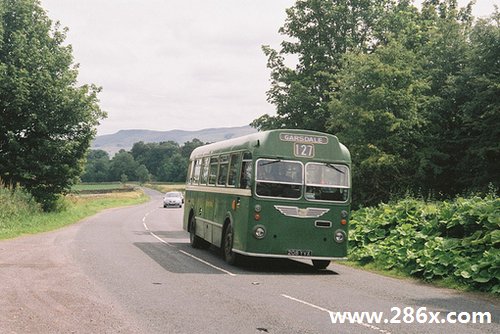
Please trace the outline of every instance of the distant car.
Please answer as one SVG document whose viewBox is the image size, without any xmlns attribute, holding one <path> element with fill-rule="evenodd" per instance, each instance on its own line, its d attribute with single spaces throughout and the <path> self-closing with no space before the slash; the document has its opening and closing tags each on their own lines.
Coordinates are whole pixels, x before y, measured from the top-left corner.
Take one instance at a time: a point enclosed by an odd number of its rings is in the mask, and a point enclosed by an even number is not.
<svg viewBox="0 0 500 334">
<path fill-rule="evenodd" d="M 181 208 L 184 203 L 184 198 L 181 192 L 173 191 L 171 192 L 167 192 L 164 197 L 163 200 L 163 206 L 164 208 L 171 207 L 177 207 Z"/>
</svg>

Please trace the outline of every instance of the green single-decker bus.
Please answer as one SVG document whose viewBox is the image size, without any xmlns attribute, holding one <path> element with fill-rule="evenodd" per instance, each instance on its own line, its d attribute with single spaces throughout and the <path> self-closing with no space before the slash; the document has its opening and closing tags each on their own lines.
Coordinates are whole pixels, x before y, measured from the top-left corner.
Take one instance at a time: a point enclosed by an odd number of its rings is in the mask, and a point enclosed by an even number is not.
<svg viewBox="0 0 500 334">
<path fill-rule="evenodd" d="M 290 129 L 282 129 L 261 132 L 197 147 L 190 155 L 186 189 L 183 228 L 190 233 L 190 244 L 197 249 L 214 245 L 221 248 L 224 259 L 230 264 L 236 264 L 242 256 L 307 259 L 318 269 L 325 269 L 333 259 L 346 259 L 349 214 L 351 195 L 351 160 L 349 150 L 333 135 L 314 131 Z"/>
</svg>

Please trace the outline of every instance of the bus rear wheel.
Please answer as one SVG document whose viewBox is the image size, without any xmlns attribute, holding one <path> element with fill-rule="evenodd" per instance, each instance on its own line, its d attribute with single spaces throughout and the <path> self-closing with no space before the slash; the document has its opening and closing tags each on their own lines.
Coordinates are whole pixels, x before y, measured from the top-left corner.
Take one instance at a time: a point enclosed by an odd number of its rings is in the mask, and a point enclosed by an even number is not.
<svg viewBox="0 0 500 334">
<path fill-rule="evenodd" d="M 190 220 L 189 225 L 190 241 L 190 245 L 194 248 L 199 248 L 201 249 L 208 248 L 209 245 L 207 241 L 196 235 L 196 221 L 194 215 L 193 215 Z"/>
<path fill-rule="evenodd" d="M 330 260 L 312 260 L 313 265 L 315 269 L 326 269 L 330 263 Z"/>
<path fill-rule="evenodd" d="M 229 223 L 226 228 L 224 232 L 224 235 L 222 243 L 222 249 L 223 257 L 226 262 L 231 265 L 236 265 L 239 259 L 239 254 L 237 254 L 232 251 L 234 239 L 234 234 L 233 229 L 230 223 Z"/>
</svg>

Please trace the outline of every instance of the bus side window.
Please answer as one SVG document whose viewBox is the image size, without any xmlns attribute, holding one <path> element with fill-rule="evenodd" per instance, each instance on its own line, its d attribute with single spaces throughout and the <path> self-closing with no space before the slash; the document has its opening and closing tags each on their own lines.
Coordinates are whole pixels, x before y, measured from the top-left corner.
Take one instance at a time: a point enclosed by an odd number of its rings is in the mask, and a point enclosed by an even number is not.
<svg viewBox="0 0 500 334">
<path fill-rule="evenodd" d="M 243 159 L 241 167 L 240 186 L 240 188 L 245 189 L 250 189 L 251 187 L 252 164 L 252 157 L 251 153 L 247 152 L 243 154 Z"/>
<path fill-rule="evenodd" d="M 219 171 L 217 181 L 217 185 L 220 186 L 225 186 L 227 181 L 228 174 L 229 168 L 229 156 L 227 155 L 222 155 L 221 157 L 220 155 L 219 167 Z"/>
<path fill-rule="evenodd" d="M 197 159 L 197 160 L 192 161 L 192 175 L 190 181 L 191 184 L 195 184 L 196 185 L 198 184 L 201 170 L 201 164 L 202 160 L 201 159 Z"/>
<path fill-rule="evenodd" d="M 200 184 L 206 185 L 208 180 L 209 161 L 209 157 L 205 157 L 204 159 L 203 157 L 203 164 L 201 168 L 201 173 Z"/>
<path fill-rule="evenodd" d="M 237 153 L 238 154 L 232 154 L 231 157 L 229 171 L 228 182 L 228 186 L 230 186 L 235 187 L 237 181 L 241 158 L 241 154 Z"/>
<path fill-rule="evenodd" d="M 218 161 L 219 161 L 218 157 L 212 157 L 210 160 L 209 176 L 208 180 L 208 184 L 210 185 L 214 185 L 216 184 L 218 168 Z"/>
</svg>

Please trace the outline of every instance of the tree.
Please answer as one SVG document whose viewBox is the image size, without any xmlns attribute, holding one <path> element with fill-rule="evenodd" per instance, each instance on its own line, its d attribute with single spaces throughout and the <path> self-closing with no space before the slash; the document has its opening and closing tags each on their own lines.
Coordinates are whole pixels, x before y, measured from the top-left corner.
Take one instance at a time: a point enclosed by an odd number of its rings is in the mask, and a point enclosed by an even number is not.
<svg viewBox="0 0 500 334">
<path fill-rule="evenodd" d="M 392 193 L 408 190 L 419 191 L 436 191 L 450 196 L 459 191 L 457 167 L 463 159 L 463 148 L 459 144 L 458 135 L 463 129 L 463 121 L 459 111 L 468 98 L 457 94 L 457 83 L 465 63 L 469 28 L 471 24 L 470 7 L 459 9 L 456 0 L 424 1 L 421 13 L 404 1 L 386 12 L 376 28 L 378 44 L 371 53 L 349 54 L 346 58 L 346 65 L 339 77 L 341 89 L 333 94 L 333 101 L 330 105 L 335 116 L 331 118 L 329 130 L 335 132 L 352 151 L 354 164 L 354 180 L 358 187 L 357 202 L 366 205 L 389 199 Z"/>
<path fill-rule="evenodd" d="M 162 177 L 163 167 L 166 162 L 171 156 L 179 151 L 179 146 L 176 142 L 172 141 L 163 142 L 159 143 L 145 143 L 141 142 L 135 143 L 132 148 L 131 153 L 134 158 L 139 164 L 143 164 L 147 167 L 148 171 L 157 176 L 159 180 L 167 181 Z"/>
<path fill-rule="evenodd" d="M 328 107 L 332 90 L 336 87 L 336 75 L 343 65 L 343 56 L 352 49 L 368 49 L 371 42 L 371 31 L 384 5 L 388 0 L 371 1 L 365 0 L 343 0 L 333 1 L 311 0 L 298 0 L 294 6 L 286 11 L 287 17 L 284 25 L 278 32 L 289 37 L 293 41 L 282 41 L 280 51 L 275 50 L 268 46 L 263 46 L 263 50 L 268 59 L 267 67 L 271 69 L 271 87 L 267 94 L 267 100 L 276 106 L 276 116 L 264 115 L 252 122 L 252 126 L 262 130 L 277 128 L 301 128 L 322 131 L 326 130 L 325 126 L 330 114 Z M 295 69 L 287 68 L 286 61 L 290 56 L 299 58 Z"/>
<path fill-rule="evenodd" d="M 108 181 L 109 177 L 110 159 L 108 153 L 102 150 L 91 150 L 87 155 L 86 163 L 84 173 L 81 177 L 82 182 L 101 182 Z"/>
<path fill-rule="evenodd" d="M 191 154 L 194 149 L 200 146 L 205 145 L 203 142 L 196 138 L 195 138 L 191 141 L 185 142 L 183 146 L 180 149 L 182 157 L 188 160 Z"/>
<path fill-rule="evenodd" d="M 466 99 L 457 92 L 457 83 L 466 62 L 466 55 L 470 46 L 469 39 L 470 29 L 473 19 L 470 6 L 460 9 L 457 4 L 457 0 L 429 0 L 423 2 L 421 13 L 417 22 L 421 28 L 420 35 L 423 36 L 421 42 L 414 47 L 414 53 L 421 59 L 425 59 L 426 64 L 424 69 L 430 83 L 430 89 L 428 93 L 429 101 L 425 108 L 425 117 L 428 124 L 421 134 L 426 138 L 426 143 L 419 150 L 425 163 L 420 171 L 425 175 L 421 183 L 423 189 L 450 196 L 465 190 L 458 185 L 457 181 L 460 176 L 456 167 L 463 158 L 463 149 L 457 137 L 463 126 L 463 121 L 460 115 L 460 106 L 466 103 Z"/>
<path fill-rule="evenodd" d="M 165 163 L 164 168 L 164 177 L 165 181 L 174 182 L 182 182 L 186 180 L 187 170 L 188 165 L 187 160 L 183 158 L 180 154 L 176 153 Z"/>
<path fill-rule="evenodd" d="M 66 191 L 78 178 L 82 171 L 85 156 L 96 131 L 99 120 L 105 117 L 98 104 L 97 94 L 101 90 L 93 85 L 77 86 L 77 67 L 73 62 L 71 46 L 64 46 L 65 30 L 61 31 L 58 24 L 53 25 L 37 0 L 0 0 L 0 177 L 3 183 L 24 186 L 41 203 L 46 210 L 51 209 L 58 195 Z"/>
<path fill-rule="evenodd" d="M 333 95 L 330 107 L 336 115 L 329 120 L 329 130 L 337 135 L 341 141 L 347 145 L 352 152 L 353 168 L 353 182 L 357 189 L 354 198 L 355 203 L 374 204 L 382 200 L 387 200 L 392 193 L 413 188 L 417 181 L 420 165 L 418 152 L 424 141 L 420 132 L 426 122 L 422 112 L 427 100 L 426 94 L 429 89 L 429 84 L 423 74 L 422 63 L 411 50 L 407 49 L 395 40 L 384 46 L 379 46 L 372 54 L 351 54 L 348 58 L 348 64 L 339 78 L 340 86 L 344 88 Z"/>
<path fill-rule="evenodd" d="M 110 181 L 123 181 L 126 177 L 126 181 L 133 180 L 137 180 L 137 171 L 141 165 L 133 159 L 135 158 L 129 153 L 122 149 L 111 159 L 110 166 Z"/>
<path fill-rule="evenodd" d="M 139 166 L 136 172 L 138 180 L 139 181 L 142 183 L 149 182 L 151 179 L 151 175 L 148 170 L 146 166 L 142 164 L 142 165 Z"/>
<path fill-rule="evenodd" d="M 500 49 L 500 14 L 497 9 L 488 19 L 481 20 L 475 25 L 470 34 L 470 47 L 467 51 L 463 68 L 456 82 L 457 87 L 456 92 L 457 99 L 464 102 L 459 106 L 458 111 L 462 124 L 455 140 L 460 150 L 462 157 L 456 167 L 457 183 L 457 188 L 462 189 L 472 188 L 473 190 L 484 189 L 491 183 L 498 189 L 500 188 L 500 170 L 498 166 L 500 159 L 500 69 L 499 63 Z"/>
</svg>

